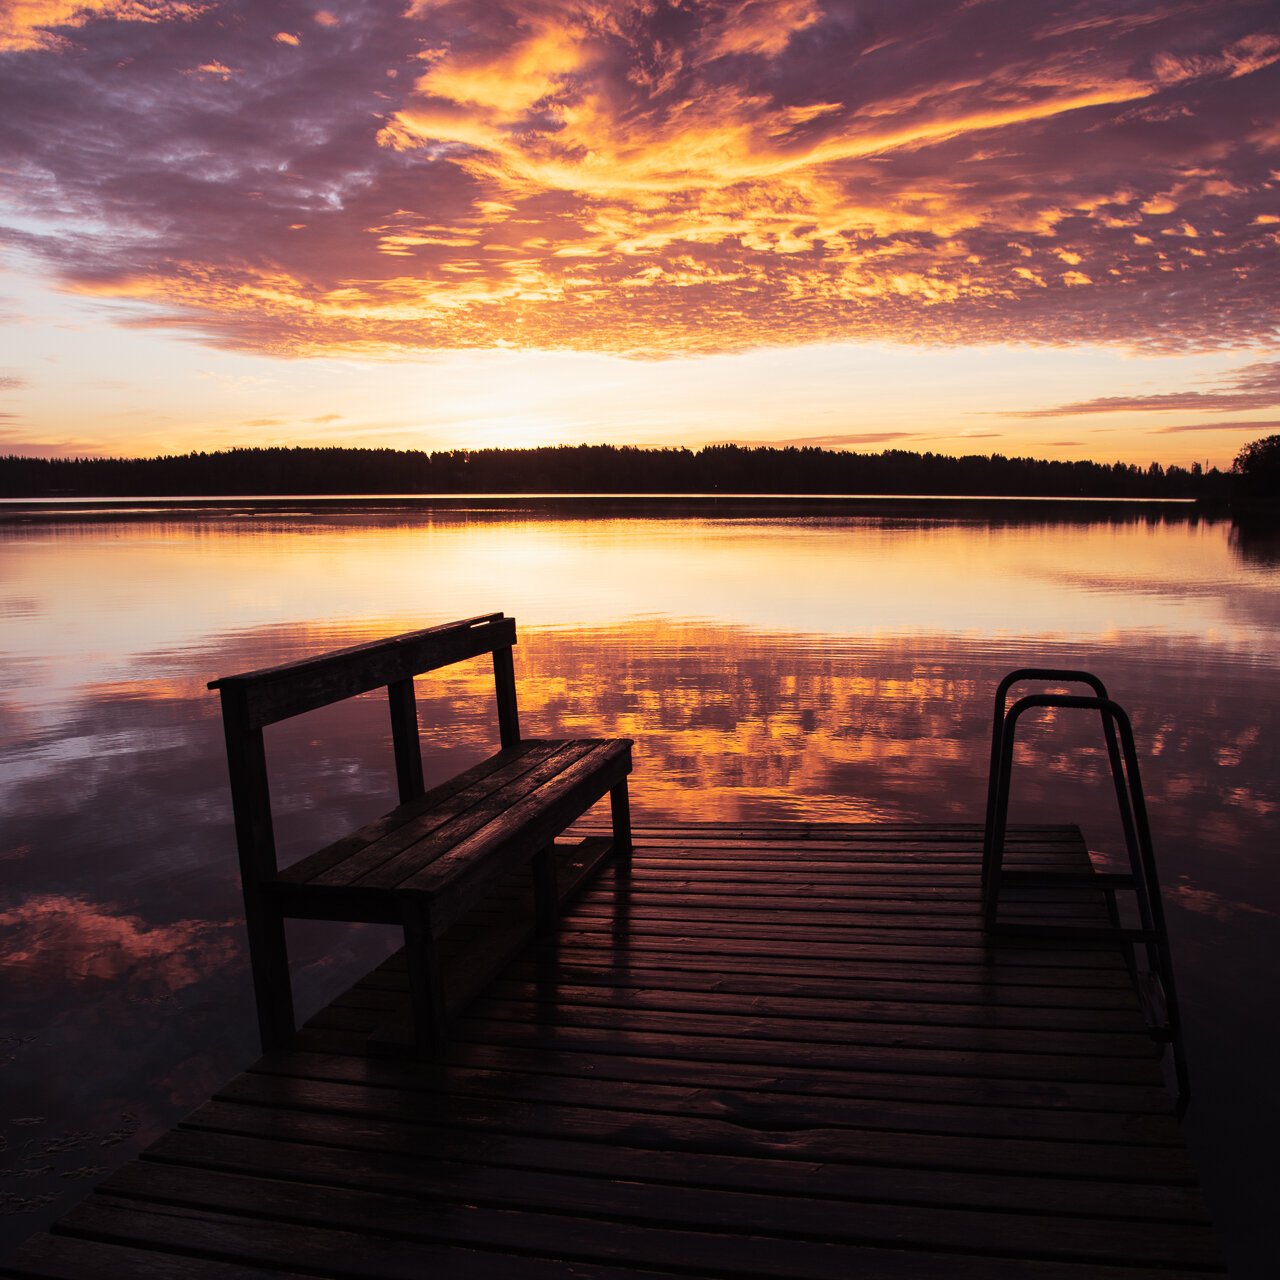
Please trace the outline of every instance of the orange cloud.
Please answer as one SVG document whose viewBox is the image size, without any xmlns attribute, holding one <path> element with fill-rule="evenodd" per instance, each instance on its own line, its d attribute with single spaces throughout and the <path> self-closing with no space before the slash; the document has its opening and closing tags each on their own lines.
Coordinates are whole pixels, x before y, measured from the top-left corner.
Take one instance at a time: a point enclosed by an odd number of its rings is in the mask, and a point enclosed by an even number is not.
<svg viewBox="0 0 1280 1280">
<path fill-rule="evenodd" d="M 228 80 L 234 75 L 234 71 L 223 63 L 216 61 L 205 63 L 191 70 L 188 74 L 210 76 L 224 81 Z"/>
<path fill-rule="evenodd" d="M 126 323 L 186 327 L 222 344 L 280 353 L 388 354 L 440 347 L 578 348 L 652 357 L 851 338 L 930 343 L 1100 341 L 1173 350 L 1274 341 L 1275 235 L 1270 183 L 1280 140 L 1253 105 L 1276 83 L 1280 44 L 1248 4 L 1172 5 L 1125 17 L 1076 3 L 1031 32 L 1014 0 L 968 5 L 732 0 L 698 6 L 573 0 L 423 0 L 355 28 L 319 11 L 304 43 L 257 13 L 232 30 L 211 11 L 166 42 L 165 53 L 222 80 L 216 103 L 196 95 L 142 125 L 123 85 L 67 81 L 66 94 L 93 99 L 65 112 L 68 137 L 88 114 L 119 122 L 119 150 L 87 158 L 51 128 L 17 172 L 23 197 L 65 219 L 69 208 L 112 229 L 31 241 L 74 290 L 136 301 Z M 151 101 L 175 91 L 160 65 Z"/>
<path fill-rule="evenodd" d="M 11 0 L 0 9 L 0 52 L 17 52 L 46 48 L 56 48 L 60 42 L 59 31 L 83 27 L 91 21 L 102 19 L 125 22 L 154 23 L 192 18 L 207 5 L 179 0 Z"/>
</svg>

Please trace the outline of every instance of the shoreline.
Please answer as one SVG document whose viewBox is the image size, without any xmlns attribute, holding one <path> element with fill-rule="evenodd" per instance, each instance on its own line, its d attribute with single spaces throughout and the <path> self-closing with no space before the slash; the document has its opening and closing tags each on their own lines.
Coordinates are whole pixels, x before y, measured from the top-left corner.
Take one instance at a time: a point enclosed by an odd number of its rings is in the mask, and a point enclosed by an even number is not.
<svg viewBox="0 0 1280 1280">
<path fill-rule="evenodd" d="M 1219 508 L 1208 513 L 1196 499 L 1136 497 L 886 494 L 641 493 L 483 493 L 461 494 L 313 494 L 185 495 L 0 498 L 0 525 L 128 519 L 232 519 L 245 516 L 334 516 L 343 514 L 436 511 L 460 514 L 515 514 L 524 511 L 593 517 L 610 516 L 701 515 L 734 518 L 949 516 L 997 511 L 1012 514 L 1147 512 L 1151 514 L 1229 518 L 1231 511 Z"/>
</svg>

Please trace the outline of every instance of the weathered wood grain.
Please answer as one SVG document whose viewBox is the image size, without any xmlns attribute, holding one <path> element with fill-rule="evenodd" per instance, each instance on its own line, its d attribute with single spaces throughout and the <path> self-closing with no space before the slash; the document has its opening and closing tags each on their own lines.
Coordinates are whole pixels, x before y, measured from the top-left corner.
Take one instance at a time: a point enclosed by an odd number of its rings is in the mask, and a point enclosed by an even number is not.
<svg viewBox="0 0 1280 1280">
<path fill-rule="evenodd" d="M 805 828 L 795 842 L 768 828 L 637 831 L 631 865 L 583 880 L 591 852 L 557 845 L 553 855 L 563 925 L 553 940 L 527 946 L 459 1017 L 439 1061 L 387 1060 L 364 1052 L 368 1031 L 401 1007 L 411 979 L 403 955 L 382 964 L 311 1021 L 297 1048 L 269 1053 L 116 1174 L 0 1274 L 67 1280 L 78 1274 L 228 1280 L 232 1276 L 420 1277 L 642 1278 L 980 1280 L 1162 1280 L 1222 1274 L 1217 1245 L 1130 980 L 1118 952 L 983 938 L 974 874 L 982 849 L 971 828 Z M 468 911 L 441 941 L 441 964 L 473 970 L 487 945 L 530 935 L 535 883 L 527 868 Z M 1073 875 L 1088 874 L 1082 845 L 1072 831 L 1018 831 L 1021 849 Z M 1103 906 L 1066 887 L 1060 904 L 1085 922 Z"/>
</svg>

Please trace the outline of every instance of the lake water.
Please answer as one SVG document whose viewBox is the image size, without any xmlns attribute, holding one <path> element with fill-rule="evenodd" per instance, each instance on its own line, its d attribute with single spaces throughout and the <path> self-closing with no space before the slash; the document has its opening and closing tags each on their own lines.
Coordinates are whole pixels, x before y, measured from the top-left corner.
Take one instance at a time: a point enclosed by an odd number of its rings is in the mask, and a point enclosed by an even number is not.
<svg viewBox="0 0 1280 1280">
<path fill-rule="evenodd" d="M 516 666 L 526 735 L 630 735 L 638 741 L 632 792 L 635 820 L 980 821 L 993 686 L 1008 668 L 1035 663 L 1093 669 L 1131 713 L 1139 742 L 1184 1009 L 1194 1096 L 1186 1126 L 1236 1275 L 1264 1274 L 1279 1186 L 1274 993 L 1279 966 L 1280 557 L 1272 540 L 1172 505 L 732 502 L 299 501 L 0 506 L 0 981 L 4 983 L 0 1041 L 0 1253 L 42 1225 L 256 1055 L 256 1042 L 217 702 L 204 688 L 210 678 L 457 617 L 504 609 L 519 621 Z M 282 856 L 304 852 L 386 808 L 393 791 L 383 700 L 368 697 L 268 731 Z M 1062 719 L 1033 733 L 1020 760 L 1014 820 L 1079 821 L 1100 857 L 1122 853 L 1093 736 Z M 428 781 L 488 753 L 494 740 L 490 672 L 481 661 L 418 682 Z M 304 1015 L 335 994 L 388 948 L 382 929 L 291 925 L 296 988 Z"/>
</svg>

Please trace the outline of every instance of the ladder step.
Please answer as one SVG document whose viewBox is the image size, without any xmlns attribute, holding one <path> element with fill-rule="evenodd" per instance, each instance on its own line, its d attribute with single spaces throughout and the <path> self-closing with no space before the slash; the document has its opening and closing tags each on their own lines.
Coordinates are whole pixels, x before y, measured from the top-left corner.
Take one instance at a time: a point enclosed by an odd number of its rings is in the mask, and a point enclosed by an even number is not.
<svg viewBox="0 0 1280 1280">
<path fill-rule="evenodd" d="M 1161 941 L 1159 934 L 1152 930 L 1133 928 L 1104 926 L 1100 927 L 1047 924 L 1027 924 L 996 921 L 988 926 L 988 931 L 1003 937 L 1021 937 L 1083 943 L 1107 943 L 1122 942 L 1156 944 Z"/>
<path fill-rule="evenodd" d="M 1020 887 L 1039 889 L 1132 889 L 1137 887 L 1137 877 L 1131 873 L 1090 872 L 1018 871 L 1001 871 L 1000 876 L 1001 886 Z"/>
</svg>

